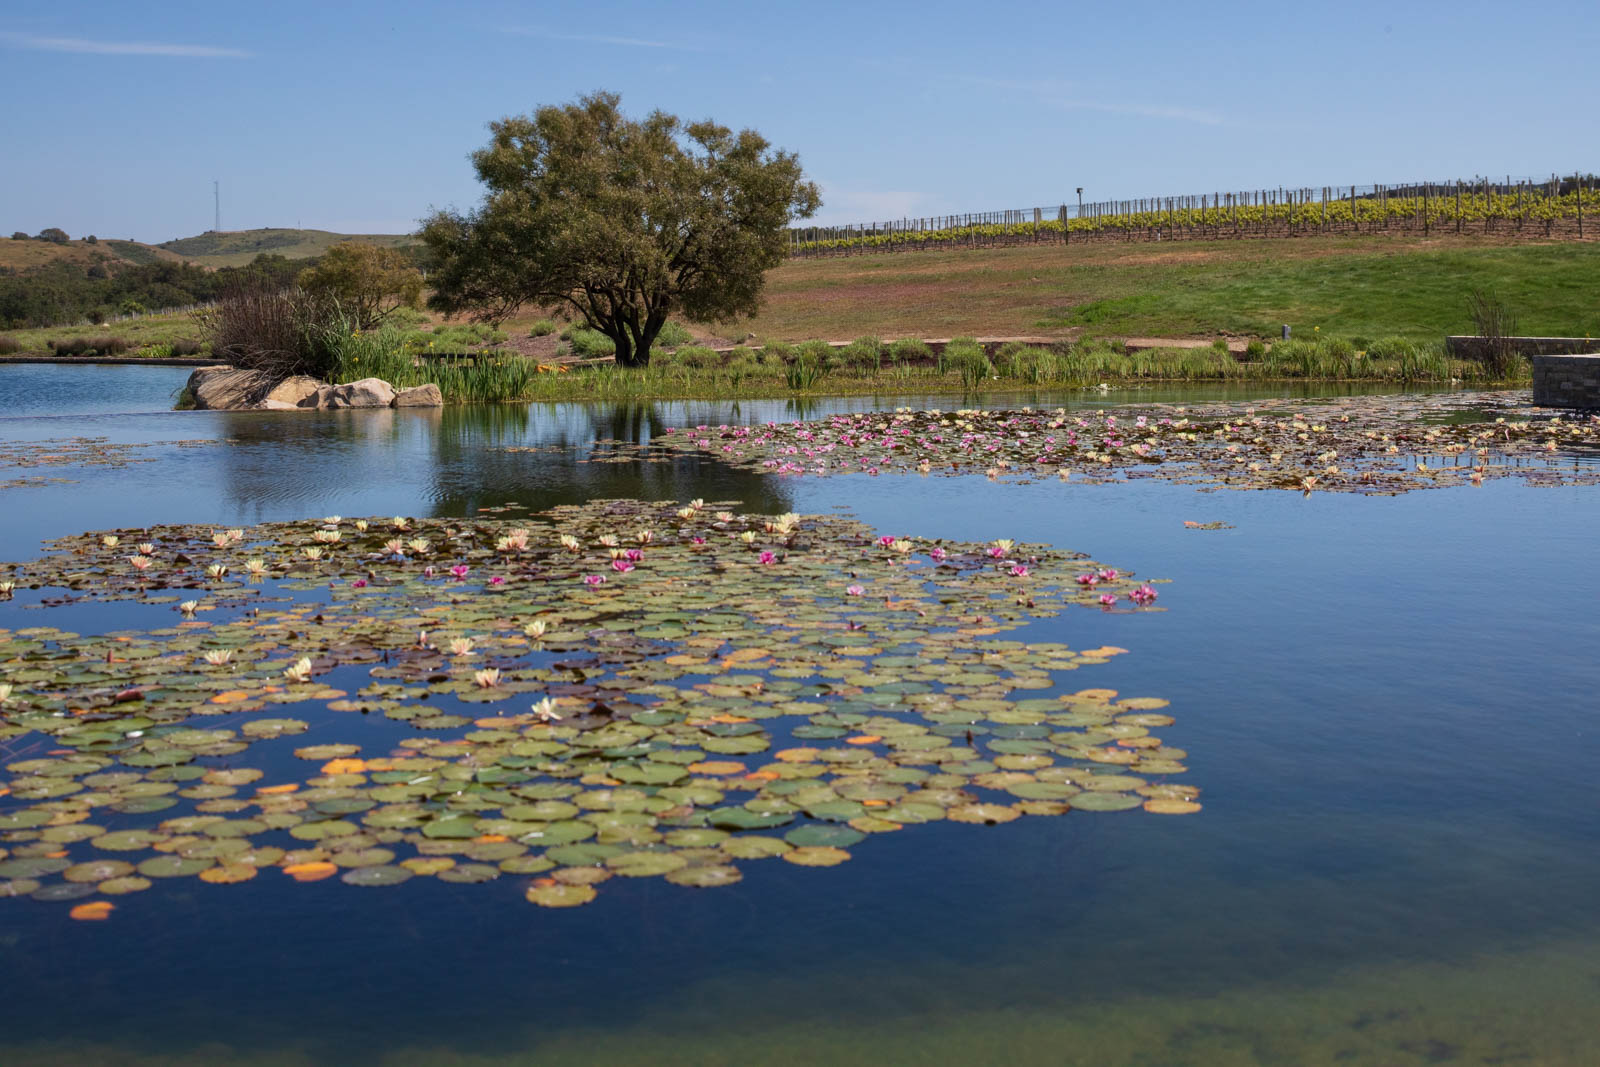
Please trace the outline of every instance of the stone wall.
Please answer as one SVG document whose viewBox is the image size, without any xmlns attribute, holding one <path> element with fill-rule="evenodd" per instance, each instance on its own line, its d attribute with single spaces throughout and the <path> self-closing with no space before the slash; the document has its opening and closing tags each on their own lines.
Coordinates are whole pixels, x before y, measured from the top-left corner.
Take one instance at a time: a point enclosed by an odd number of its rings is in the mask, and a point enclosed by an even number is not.
<svg viewBox="0 0 1600 1067">
<path fill-rule="evenodd" d="M 1538 355 L 1576 355 L 1592 351 L 1596 346 L 1596 342 L 1588 338 L 1520 336 L 1512 336 L 1504 339 L 1516 354 L 1527 357 Z M 1471 335 L 1450 335 L 1445 337 L 1446 355 L 1451 359 L 1473 360 L 1486 358 L 1489 346 L 1483 337 Z"/>
<path fill-rule="evenodd" d="M 1579 355 L 1536 355 L 1531 358 L 1533 381 L 1533 404 L 1541 406 L 1589 409 L 1600 409 L 1600 354 Z"/>
</svg>

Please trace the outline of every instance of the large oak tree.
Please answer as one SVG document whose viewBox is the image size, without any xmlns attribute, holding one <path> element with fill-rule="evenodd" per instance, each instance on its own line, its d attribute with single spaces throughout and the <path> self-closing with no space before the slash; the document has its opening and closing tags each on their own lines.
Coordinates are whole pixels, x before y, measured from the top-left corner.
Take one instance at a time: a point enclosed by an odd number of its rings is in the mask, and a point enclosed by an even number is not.
<svg viewBox="0 0 1600 1067">
<path fill-rule="evenodd" d="M 774 149 L 754 130 L 733 131 L 708 121 L 687 124 L 659 110 L 639 121 L 621 115 L 617 94 L 601 93 L 491 123 L 492 140 L 471 159 L 488 192 L 479 208 L 467 214 L 440 210 L 424 221 L 421 233 L 430 257 L 431 307 L 447 314 L 468 313 L 493 322 L 526 304 L 558 308 L 613 340 L 619 365 L 648 364 L 651 345 L 672 313 L 700 322 L 728 321 L 758 310 L 765 272 L 785 258 L 790 221 L 811 216 L 821 203 L 816 185 L 805 179 L 796 155 Z"/>
</svg>

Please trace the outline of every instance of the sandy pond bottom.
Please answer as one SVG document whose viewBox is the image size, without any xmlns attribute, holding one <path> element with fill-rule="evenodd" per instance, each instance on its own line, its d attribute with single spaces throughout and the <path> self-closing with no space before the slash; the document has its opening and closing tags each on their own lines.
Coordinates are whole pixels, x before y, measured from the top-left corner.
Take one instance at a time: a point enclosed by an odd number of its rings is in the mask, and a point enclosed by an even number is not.
<svg viewBox="0 0 1600 1067">
<path fill-rule="evenodd" d="M 939 823 L 871 836 L 838 868 L 750 862 L 740 884 L 700 891 L 649 879 L 613 879 L 594 904 L 559 912 L 525 902 L 526 877 L 455 886 L 422 877 L 388 890 L 292 881 L 272 870 L 237 886 L 174 877 L 121 899 L 107 922 L 71 922 L 62 904 L 0 899 L 0 1063 L 569 1063 L 1588 1064 L 1599 1061 L 1600 931 L 1591 903 L 1600 876 L 1593 717 L 1600 570 L 1589 561 L 1600 505 L 1593 489 L 1496 482 L 1389 497 L 1197 490 L 1158 482 L 1087 485 L 905 476 L 778 479 L 687 456 L 671 464 L 583 463 L 594 436 L 643 437 L 665 425 L 783 417 L 782 406 L 733 411 L 705 406 L 622 412 L 570 407 L 411 420 L 316 417 L 294 425 L 203 414 L 0 419 L 3 443 L 95 436 L 137 447 L 120 459 L 0 472 L 74 479 L 3 490 L 2 558 L 33 559 L 45 537 L 152 522 L 242 523 L 329 515 L 459 516 L 512 500 L 536 509 L 593 496 L 740 501 L 751 512 L 849 513 L 886 534 L 1047 542 L 1161 579 L 1161 613 L 1108 613 L 1077 607 L 1009 636 L 1130 652 L 1058 678 L 1061 692 L 1091 685 L 1171 700 L 1163 741 L 1181 748 L 1206 807 L 1194 816 L 1079 812 L 988 827 Z M 154 624 L 130 605 L 34 610 L 0 605 L 0 628 L 52 625 L 79 630 Z M 314 728 L 343 739 L 404 737 L 404 725 L 328 713 Z"/>
</svg>

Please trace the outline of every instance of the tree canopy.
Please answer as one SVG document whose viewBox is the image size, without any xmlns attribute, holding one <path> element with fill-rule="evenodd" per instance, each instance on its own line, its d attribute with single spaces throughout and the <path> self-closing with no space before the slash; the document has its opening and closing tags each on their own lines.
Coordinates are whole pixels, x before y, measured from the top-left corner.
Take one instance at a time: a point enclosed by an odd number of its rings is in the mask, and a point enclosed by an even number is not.
<svg viewBox="0 0 1600 1067">
<path fill-rule="evenodd" d="M 311 267 L 299 274 L 298 284 L 308 292 L 320 297 L 331 297 L 361 330 L 373 328 L 398 307 L 417 307 L 421 305 L 423 277 L 403 252 L 358 241 L 346 241 L 334 245 Z"/>
<path fill-rule="evenodd" d="M 657 110 L 641 121 L 622 116 L 617 95 L 601 92 L 564 106 L 551 106 L 491 123 L 491 142 L 471 157 L 488 194 L 472 213 L 435 212 L 420 231 L 432 264 L 430 307 L 498 322 L 526 303 L 556 308 L 611 338 L 621 365 L 645 365 L 659 331 L 674 311 L 697 321 L 728 321 L 758 310 L 766 272 L 787 255 L 789 222 L 812 215 L 821 202 L 816 184 L 805 180 L 796 154 L 773 149 L 755 130 L 733 131 L 709 121 L 687 123 Z"/>
</svg>

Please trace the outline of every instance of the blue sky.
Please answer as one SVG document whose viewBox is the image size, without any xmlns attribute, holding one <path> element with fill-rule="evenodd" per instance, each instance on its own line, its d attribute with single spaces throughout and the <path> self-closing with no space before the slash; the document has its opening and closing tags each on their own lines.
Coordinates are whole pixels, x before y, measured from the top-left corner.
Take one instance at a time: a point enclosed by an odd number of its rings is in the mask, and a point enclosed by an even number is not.
<svg viewBox="0 0 1600 1067">
<path fill-rule="evenodd" d="M 818 3 L 470 2 L 206 3 L 7 0 L 0 8 L 0 89 L 4 94 L 0 232 L 59 226 L 71 233 L 161 241 L 212 227 L 211 179 L 221 180 L 224 229 L 298 225 L 349 232 L 408 232 L 431 206 L 469 207 L 481 196 L 466 156 L 486 141 L 486 122 L 604 88 L 620 93 L 630 114 L 655 109 L 757 130 L 798 156 L 825 193 L 820 220 L 842 222 L 1061 203 L 1082 185 L 1088 200 L 1277 186 L 1361 183 L 1597 169 L 1594 44 L 1600 37 L 1600 4 L 1559 1 L 1536 5 L 1351 0 L 1325 9 L 1278 3 Z"/>
</svg>

